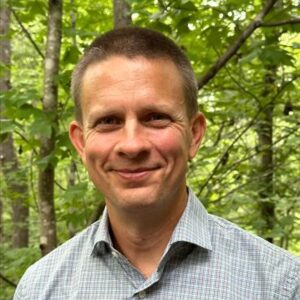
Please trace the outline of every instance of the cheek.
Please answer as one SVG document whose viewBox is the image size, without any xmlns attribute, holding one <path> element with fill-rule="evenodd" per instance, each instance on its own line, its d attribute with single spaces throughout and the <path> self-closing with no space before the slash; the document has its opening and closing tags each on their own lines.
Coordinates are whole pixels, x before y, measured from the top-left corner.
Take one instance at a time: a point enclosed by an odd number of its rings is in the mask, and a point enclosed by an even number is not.
<svg viewBox="0 0 300 300">
<path fill-rule="evenodd" d="M 174 133 L 171 129 L 170 131 L 161 133 L 162 134 L 157 134 L 155 143 L 158 150 L 168 161 L 170 158 L 178 160 L 179 159 L 186 159 L 186 161 L 188 156 L 187 151 L 187 144 L 186 137 L 183 135 L 176 132 Z"/>
<path fill-rule="evenodd" d="M 97 138 L 97 136 L 91 136 L 86 142 L 85 148 L 86 160 L 88 165 L 92 164 L 90 163 L 95 163 L 96 161 L 102 163 L 106 160 L 111 150 L 110 144 L 106 139 L 105 142 L 101 139 Z"/>
</svg>

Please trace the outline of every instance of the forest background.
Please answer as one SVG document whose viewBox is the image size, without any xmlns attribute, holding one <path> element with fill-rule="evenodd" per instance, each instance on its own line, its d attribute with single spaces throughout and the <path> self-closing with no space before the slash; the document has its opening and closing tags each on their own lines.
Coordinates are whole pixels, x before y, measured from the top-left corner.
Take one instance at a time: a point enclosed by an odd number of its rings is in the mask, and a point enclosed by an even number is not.
<svg viewBox="0 0 300 300">
<path fill-rule="evenodd" d="M 68 138 L 68 124 L 73 118 L 73 102 L 70 96 L 70 76 L 74 65 L 92 40 L 102 33 L 115 27 L 136 25 L 155 29 L 169 36 L 181 46 L 191 61 L 199 81 L 199 109 L 206 115 L 208 126 L 206 137 L 197 157 L 189 165 L 188 181 L 209 212 L 223 217 L 295 254 L 300 255 L 300 57 L 300 4 L 298 0 L 257 0 L 251 1 L 229 0 L 120 0 L 86 1 L 66 0 L 1 0 L 0 47 L 1 130 L 0 135 L 1 186 L 0 195 L 0 299 L 11 299 L 16 284 L 27 267 L 100 217 L 104 206 L 103 197 L 91 184 L 85 171 Z"/>
</svg>

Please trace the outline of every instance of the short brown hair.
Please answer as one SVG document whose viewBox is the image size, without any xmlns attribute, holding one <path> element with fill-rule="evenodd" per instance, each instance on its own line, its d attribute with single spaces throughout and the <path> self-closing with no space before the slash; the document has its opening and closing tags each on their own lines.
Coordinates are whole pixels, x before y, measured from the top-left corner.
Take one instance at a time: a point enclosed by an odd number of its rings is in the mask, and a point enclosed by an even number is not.
<svg viewBox="0 0 300 300">
<path fill-rule="evenodd" d="M 183 86 L 185 98 L 188 117 L 192 117 L 196 113 L 198 108 L 197 101 L 197 82 L 193 70 L 189 61 L 183 52 L 172 40 L 160 33 L 149 29 L 134 27 L 125 27 L 110 31 L 95 39 L 85 52 L 83 56 L 76 66 L 72 74 L 71 93 L 75 103 L 75 116 L 78 121 L 82 122 L 82 113 L 80 101 L 80 96 L 82 79 L 85 72 L 89 65 L 102 61 L 114 55 L 124 56 L 128 58 L 133 58 L 137 56 L 142 56 L 149 59 L 160 58 L 170 59 L 177 67 L 183 79 Z"/>
</svg>

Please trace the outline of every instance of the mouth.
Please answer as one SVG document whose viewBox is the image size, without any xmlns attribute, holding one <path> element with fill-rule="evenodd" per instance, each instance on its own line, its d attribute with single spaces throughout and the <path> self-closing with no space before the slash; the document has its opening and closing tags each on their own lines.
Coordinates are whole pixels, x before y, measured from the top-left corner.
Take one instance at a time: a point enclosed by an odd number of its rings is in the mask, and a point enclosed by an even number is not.
<svg viewBox="0 0 300 300">
<path fill-rule="evenodd" d="M 158 167 L 149 167 L 151 168 L 146 168 L 128 169 L 119 169 L 115 170 L 115 171 L 121 179 L 128 181 L 139 181 L 143 180 L 152 174 L 159 169 L 161 169 Z"/>
</svg>

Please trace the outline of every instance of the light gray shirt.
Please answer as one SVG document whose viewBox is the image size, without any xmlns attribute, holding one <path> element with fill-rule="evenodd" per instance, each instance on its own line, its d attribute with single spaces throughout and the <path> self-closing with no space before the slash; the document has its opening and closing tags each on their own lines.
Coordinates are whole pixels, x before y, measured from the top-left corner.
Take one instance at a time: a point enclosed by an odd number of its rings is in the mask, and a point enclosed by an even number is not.
<svg viewBox="0 0 300 300">
<path fill-rule="evenodd" d="M 200 202 L 190 189 L 187 206 L 175 229 L 157 269 L 148 280 L 144 278 L 125 257 L 114 248 L 109 234 L 107 210 L 100 220 L 59 247 L 30 267 L 20 281 L 13 300 L 89 300 L 140 299 L 171 300 L 177 299 L 184 300 L 267 300 L 300 299 L 300 262 L 298 258 L 256 236 L 252 235 L 233 224 L 221 218 L 208 214 Z"/>
</svg>

